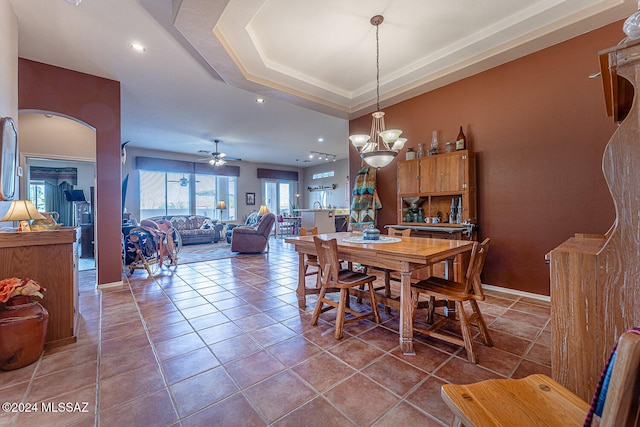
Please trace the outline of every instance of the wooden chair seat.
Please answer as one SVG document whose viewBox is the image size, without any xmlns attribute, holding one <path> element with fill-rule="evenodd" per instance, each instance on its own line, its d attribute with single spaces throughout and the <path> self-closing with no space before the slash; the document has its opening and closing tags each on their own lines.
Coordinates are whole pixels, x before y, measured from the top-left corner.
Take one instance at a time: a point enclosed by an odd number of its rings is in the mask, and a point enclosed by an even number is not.
<svg viewBox="0 0 640 427">
<path fill-rule="evenodd" d="M 414 324 L 414 330 L 423 334 L 458 345 L 464 346 L 467 353 L 467 357 L 470 362 L 476 363 L 476 359 L 471 328 L 471 324 L 477 327 L 485 344 L 489 346 L 493 345 L 488 328 L 477 303 L 478 300 L 484 300 L 481 283 L 480 275 L 482 271 L 488 250 L 490 239 L 486 238 L 482 243 L 474 242 L 469 263 L 463 282 L 458 282 L 437 277 L 431 277 L 411 285 L 414 318 L 418 307 L 419 295 L 424 294 L 428 296 L 429 302 L 427 321 L 430 326 L 425 328 L 418 324 Z M 457 321 L 460 326 L 462 338 L 449 334 L 441 334 L 438 330 L 449 321 Z M 444 300 L 455 303 L 453 313 L 449 306 L 439 321 L 434 322 L 435 310 L 436 305 L 441 305 L 436 299 Z M 471 315 L 465 311 L 464 302 L 469 302 L 472 311 Z"/>
<path fill-rule="evenodd" d="M 582 426 L 587 418 L 588 411 L 591 420 L 590 405 L 552 379 L 542 374 L 534 374 L 522 379 L 515 380 L 503 379 L 493 379 L 465 385 L 444 384 L 441 389 L 441 395 L 456 417 L 451 425 L 459 426 L 463 423 L 466 427 L 481 426 L 527 427 L 540 426 Z M 620 337 L 607 391 L 601 418 L 596 415 L 594 421 L 599 422 L 600 427 L 639 426 L 640 419 L 640 334 L 632 332 L 626 332 Z M 594 402 L 598 401 L 599 394 L 597 390 Z"/>
<path fill-rule="evenodd" d="M 373 283 L 377 277 L 347 269 L 341 269 L 338 257 L 337 239 L 324 240 L 314 235 L 314 240 L 319 262 L 321 266 L 321 287 L 316 306 L 312 318 L 312 325 L 317 325 L 320 314 L 333 308 L 337 308 L 336 323 L 334 336 L 337 340 L 342 338 L 344 324 L 355 322 L 367 317 L 373 317 L 376 324 L 381 321 L 378 313 Z M 349 288 L 368 285 L 372 310 L 368 312 L 359 312 L 350 308 L 348 303 L 349 297 Z M 337 302 L 325 297 L 326 293 L 333 289 L 340 289 L 340 294 Z M 353 317 L 345 320 L 345 313 L 350 313 Z M 325 303 L 328 307 L 324 307 Z"/>
</svg>

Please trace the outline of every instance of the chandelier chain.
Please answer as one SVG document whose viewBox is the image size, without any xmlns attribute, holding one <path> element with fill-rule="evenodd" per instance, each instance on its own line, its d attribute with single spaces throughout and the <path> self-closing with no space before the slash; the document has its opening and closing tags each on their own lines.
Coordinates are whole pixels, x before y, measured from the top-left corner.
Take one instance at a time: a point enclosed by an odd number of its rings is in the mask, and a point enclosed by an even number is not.
<svg viewBox="0 0 640 427">
<path fill-rule="evenodd" d="M 376 25 L 376 71 L 377 69 L 376 76 L 376 80 L 377 84 L 376 89 L 376 107 L 377 111 L 380 111 L 380 100 L 379 102 L 380 94 L 380 88 L 379 77 L 380 73 L 379 66 L 379 25 Z"/>
</svg>

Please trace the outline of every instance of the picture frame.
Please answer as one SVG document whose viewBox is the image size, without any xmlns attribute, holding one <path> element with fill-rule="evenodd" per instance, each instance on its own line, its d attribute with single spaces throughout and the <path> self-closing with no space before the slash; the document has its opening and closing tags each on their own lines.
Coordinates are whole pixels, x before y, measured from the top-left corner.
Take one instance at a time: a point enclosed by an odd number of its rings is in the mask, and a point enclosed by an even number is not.
<svg viewBox="0 0 640 427">
<path fill-rule="evenodd" d="M 246 205 L 255 205 L 255 193 L 246 193 Z"/>
</svg>

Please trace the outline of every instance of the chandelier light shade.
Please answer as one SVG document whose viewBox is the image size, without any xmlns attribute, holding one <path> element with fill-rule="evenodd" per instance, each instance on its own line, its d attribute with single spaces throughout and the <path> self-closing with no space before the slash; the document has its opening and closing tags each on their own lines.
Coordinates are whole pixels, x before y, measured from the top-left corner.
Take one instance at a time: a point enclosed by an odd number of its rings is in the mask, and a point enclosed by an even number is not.
<svg viewBox="0 0 640 427">
<path fill-rule="evenodd" d="M 385 18 L 379 14 L 371 18 L 370 23 L 376 27 L 376 110 L 372 115 L 372 123 L 370 135 L 360 134 L 351 135 L 349 138 L 352 144 L 360 154 L 362 159 L 370 166 L 378 168 L 384 167 L 391 163 L 397 155 L 398 151 L 402 149 L 407 140 L 406 138 L 400 138 L 402 131 L 398 129 L 386 129 L 384 119 L 385 113 L 380 111 L 379 94 L 379 26 Z"/>
</svg>

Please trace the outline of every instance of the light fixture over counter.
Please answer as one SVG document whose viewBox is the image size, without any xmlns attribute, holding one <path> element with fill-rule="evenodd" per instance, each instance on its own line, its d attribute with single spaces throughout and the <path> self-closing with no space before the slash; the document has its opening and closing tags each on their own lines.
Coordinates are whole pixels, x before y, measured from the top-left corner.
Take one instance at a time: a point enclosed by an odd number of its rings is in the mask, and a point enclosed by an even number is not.
<svg viewBox="0 0 640 427">
<path fill-rule="evenodd" d="M 379 75 L 379 26 L 385 18 L 381 15 L 377 15 L 371 18 L 370 23 L 376 27 L 376 112 L 372 113 L 373 119 L 370 134 L 359 134 L 348 136 L 352 144 L 358 151 L 365 162 L 372 167 L 380 168 L 388 165 L 396 156 L 399 150 L 402 149 L 407 140 L 406 138 L 400 138 L 402 131 L 397 129 L 392 129 L 386 130 L 385 126 L 384 117 L 385 113 L 380 111 L 379 94 L 380 90 Z"/>
<path fill-rule="evenodd" d="M 311 151 L 309 157 L 310 159 L 317 158 L 319 159 L 317 160 L 324 160 L 328 161 L 331 160 L 335 162 L 337 157 L 336 155 L 329 153 L 324 153 L 315 151 Z"/>
</svg>

